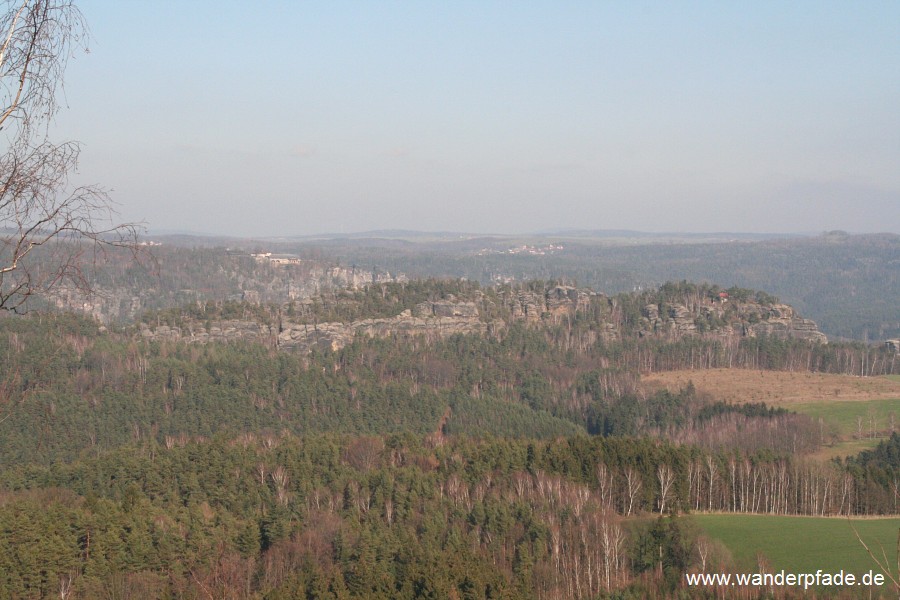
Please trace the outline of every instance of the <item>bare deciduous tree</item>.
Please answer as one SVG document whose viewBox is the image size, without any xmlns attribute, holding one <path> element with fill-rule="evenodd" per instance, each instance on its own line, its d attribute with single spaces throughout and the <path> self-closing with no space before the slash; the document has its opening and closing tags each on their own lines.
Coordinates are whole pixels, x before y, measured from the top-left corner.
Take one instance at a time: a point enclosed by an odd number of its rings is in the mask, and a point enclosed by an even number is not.
<svg viewBox="0 0 900 600">
<path fill-rule="evenodd" d="M 675 474 L 672 468 L 665 463 L 661 463 L 657 469 L 657 476 L 659 483 L 659 514 L 662 515 L 665 511 L 667 502 L 669 498 L 672 487 L 675 481 Z"/>
<path fill-rule="evenodd" d="M 87 30 L 82 14 L 70 0 L 0 0 L 0 133 L 0 257 L 0 309 L 21 311 L 31 296 L 44 293 L 59 285 L 71 286 L 83 292 L 91 290 L 85 268 L 103 249 L 112 246 L 135 247 L 136 227 L 132 224 L 116 224 L 112 202 L 104 189 L 93 185 L 75 185 L 69 180 L 77 167 L 81 145 L 72 141 L 54 143 L 48 138 L 49 127 L 60 106 L 58 98 L 68 60 L 80 49 L 86 50 Z"/>
<path fill-rule="evenodd" d="M 642 486 L 642 482 L 640 474 L 637 470 L 629 466 L 625 468 L 624 473 L 627 497 L 627 507 L 625 511 L 625 516 L 631 516 L 634 506 L 635 500 Z"/>
</svg>

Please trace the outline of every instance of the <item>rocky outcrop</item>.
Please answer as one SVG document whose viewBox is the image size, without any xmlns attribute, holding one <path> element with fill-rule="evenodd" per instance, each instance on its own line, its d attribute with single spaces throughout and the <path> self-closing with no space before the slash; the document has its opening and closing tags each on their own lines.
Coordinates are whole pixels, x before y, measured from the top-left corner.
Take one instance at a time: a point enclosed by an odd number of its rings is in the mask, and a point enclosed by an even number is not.
<svg viewBox="0 0 900 600">
<path fill-rule="evenodd" d="M 214 321 L 208 329 L 196 323 L 180 327 L 161 325 L 154 328 L 142 323 L 139 327 L 140 337 L 151 341 L 174 340 L 180 340 L 192 343 L 227 342 L 241 340 L 264 342 L 272 342 L 276 339 L 277 331 L 270 326 L 253 321 L 236 320 Z"/>
<path fill-rule="evenodd" d="M 812 320 L 799 317 L 789 305 L 778 304 L 768 308 L 766 319 L 750 325 L 746 329 L 746 335 L 753 337 L 763 335 L 785 339 L 802 339 L 813 342 L 822 343 L 827 343 L 827 336 L 819 331 L 816 323 Z"/>
<path fill-rule="evenodd" d="M 600 296 L 600 294 L 581 289 L 565 286 L 557 286 L 547 291 L 545 295 L 547 311 L 552 315 L 574 314 L 577 311 L 590 308 L 591 298 Z"/>
<path fill-rule="evenodd" d="M 659 308 L 657 304 L 648 304 L 642 308 L 642 316 L 646 319 L 649 324 L 649 328 L 651 331 L 655 331 L 660 323 Z"/>
<path fill-rule="evenodd" d="M 696 333 L 697 329 L 695 321 L 695 316 L 687 307 L 680 305 L 667 306 L 664 314 L 660 315 L 660 307 L 655 304 L 649 304 L 643 307 L 642 312 L 645 322 L 641 334 L 646 335 L 655 333 L 686 334 Z"/>
<path fill-rule="evenodd" d="M 391 318 L 363 319 L 349 323 L 331 322 L 313 324 L 282 322 L 280 328 L 252 321 L 234 320 L 212 322 L 208 328 L 195 323 L 181 327 L 161 325 L 154 328 L 144 324 L 140 324 L 139 335 L 149 341 L 179 340 L 192 343 L 228 342 L 242 340 L 274 344 L 281 348 L 306 352 L 316 349 L 338 350 L 348 344 L 358 335 L 373 337 L 409 337 L 422 335 L 440 338 L 456 334 L 485 333 L 488 327 L 480 318 L 477 306 L 471 302 L 442 302 L 422 303 L 416 307 L 416 315 L 408 309 Z"/>
<path fill-rule="evenodd" d="M 217 257 L 205 257 L 217 267 L 206 271 L 192 272 L 190 279 L 180 272 L 197 268 L 177 262 L 179 269 L 166 270 L 165 277 L 155 278 L 140 285 L 96 285 L 91 296 L 76 287 L 62 285 L 53 289 L 45 298 L 50 305 L 62 310 L 73 310 L 87 314 L 104 323 L 132 321 L 144 311 L 183 305 L 194 302 L 230 300 L 254 304 L 280 304 L 314 298 L 336 291 L 361 289 L 373 284 L 408 281 L 405 275 L 370 269 L 324 265 L 311 261 L 304 261 L 299 265 L 277 267 L 252 261 L 241 262 L 241 257 L 228 256 L 224 253 Z M 192 255 L 187 251 L 173 255 L 166 254 L 166 258 L 184 260 Z"/>
<path fill-rule="evenodd" d="M 697 328 L 694 316 L 689 309 L 681 305 L 674 305 L 669 308 L 668 313 L 670 326 L 677 332 L 683 334 L 696 332 Z"/>
<path fill-rule="evenodd" d="M 754 302 L 726 303 L 711 301 L 691 309 L 681 304 L 665 305 L 649 304 L 642 308 L 643 323 L 640 332 L 641 336 L 655 335 L 680 337 L 686 335 L 714 335 L 720 337 L 729 337 L 735 335 L 754 337 L 763 335 L 786 339 L 801 339 L 816 343 L 827 343 L 827 336 L 819 331 L 815 321 L 799 317 L 791 306 L 780 304 L 768 306 Z"/>
<path fill-rule="evenodd" d="M 228 342 L 238 340 L 254 341 L 301 352 L 317 349 L 339 350 L 361 335 L 374 338 L 423 336 L 438 339 L 457 334 L 485 334 L 489 328 L 496 331 L 506 326 L 505 319 L 519 320 L 534 325 L 564 323 L 564 319 L 590 309 L 592 339 L 616 340 L 621 338 L 622 317 L 615 301 L 600 294 L 565 286 L 557 286 L 546 291 L 508 290 L 490 299 L 479 291 L 464 301 L 452 296 L 439 300 L 423 302 L 392 317 L 360 319 L 350 322 L 332 322 L 314 323 L 283 320 L 276 326 L 253 321 L 235 320 L 200 323 L 190 322 L 179 327 L 141 325 L 139 335 L 146 340 L 180 340 L 192 343 Z M 784 339 L 801 339 L 817 343 L 828 343 L 813 321 L 799 317 L 790 306 L 781 304 L 763 305 L 756 302 L 724 303 L 713 300 L 692 305 L 672 304 L 647 304 L 641 310 L 642 319 L 637 334 L 641 336 L 657 336 L 672 340 L 687 336 L 730 338 L 734 336 L 769 336 Z M 493 320 L 481 314 L 484 307 L 487 315 L 496 314 Z M 509 312 L 497 312 L 498 307 L 505 307 Z"/>
<path fill-rule="evenodd" d="M 348 344 L 358 335 L 364 335 L 370 337 L 404 337 L 423 336 L 441 338 L 457 334 L 483 333 L 487 332 L 487 324 L 481 321 L 474 306 L 464 302 L 461 306 L 451 306 L 441 303 L 438 311 L 448 316 L 440 316 L 433 313 L 428 316 L 418 316 L 408 309 L 393 318 L 365 319 L 346 324 L 333 322 L 314 325 L 304 324 L 285 325 L 278 335 L 279 346 L 285 349 L 308 351 L 315 348 L 337 350 Z M 419 305 L 417 311 L 425 308 Z"/>
<path fill-rule="evenodd" d="M 517 291 L 511 303 L 511 313 L 514 320 L 538 321 L 544 318 L 556 318 L 567 315 L 573 315 L 579 310 L 583 310 L 590 307 L 591 298 L 603 296 L 599 293 L 567 286 L 556 286 L 544 292 L 537 292 L 522 290 Z"/>
<path fill-rule="evenodd" d="M 416 306 L 413 313 L 416 317 L 423 318 L 430 318 L 434 317 L 443 318 L 477 318 L 479 314 L 476 304 L 472 302 L 439 301 L 437 302 L 423 302 Z"/>
</svg>

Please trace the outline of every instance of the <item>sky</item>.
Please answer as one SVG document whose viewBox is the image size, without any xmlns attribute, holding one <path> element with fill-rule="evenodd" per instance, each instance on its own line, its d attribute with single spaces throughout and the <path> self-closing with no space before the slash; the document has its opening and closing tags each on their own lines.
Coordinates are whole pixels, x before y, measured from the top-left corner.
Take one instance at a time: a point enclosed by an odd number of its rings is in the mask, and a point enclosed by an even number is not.
<svg viewBox="0 0 900 600">
<path fill-rule="evenodd" d="M 84 144 L 77 181 L 110 188 L 123 220 L 144 222 L 150 231 L 188 231 L 237 236 L 282 236 L 398 229 L 484 233 L 517 233 L 566 228 L 685 232 L 900 232 L 900 2 L 794 2 L 486 1 L 248 2 L 192 0 L 80 0 L 79 5 L 91 29 L 90 52 L 72 59 L 65 77 L 66 107 L 57 117 L 51 136 Z"/>
</svg>

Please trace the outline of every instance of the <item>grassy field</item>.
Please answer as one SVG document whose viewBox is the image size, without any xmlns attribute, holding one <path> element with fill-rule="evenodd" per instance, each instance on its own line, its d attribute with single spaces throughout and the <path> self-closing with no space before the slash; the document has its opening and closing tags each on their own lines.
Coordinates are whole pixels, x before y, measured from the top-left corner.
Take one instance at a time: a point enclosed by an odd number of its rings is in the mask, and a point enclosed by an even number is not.
<svg viewBox="0 0 900 600">
<path fill-rule="evenodd" d="M 868 438 L 864 439 L 852 439 L 842 440 L 830 445 L 823 446 L 820 450 L 814 453 L 811 457 L 821 460 L 830 460 L 834 458 L 845 458 L 849 456 L 855 456 L 865 450 L 873 450 L 880 442 L 885 441 L 885 437 L 878 437 L 873 439 Z"/>
<path fill-rule="evenodd" d="M 836 442 L 823 448 L 815 456 L 826 459 L 854 455 L 863 450 L 872 448 L 889 434 L 890 414 L 895 414 L 896 429 L 900 432 L 900 376 L 892 376 L 868 378 L 820 373 L 797 372 L 759 371 L 736 369 L 714 369 L 710 370 L 678 371 L 647 374 L 642 377 L 642 383 L 650 390 L 662 388 L 677 390 L 691 381 L 700 393 L 706 394 L 712 399 L 730 402 L 764 402 L 769 406 L 783 407 L 824 421 L 827 440 L 829 432 L 836 435 Z M 863 440 L 858 437 L 859 418 L 862 419 Z M 871 437 L 872 421 L 873 417 L 876 435 Z"/>
<path fill-rule="evenodd" d="M 793 517 L 761 515 L 702 514 L 689 516 L 710 537 L 721 541 L 731 552 L 736 568 L 749 572 L 756 572 L 758 553 L 765 556 L 772 571 L 814 572 L 818 569 L 834 572 L 841 570 L 861 574 L 877 567 L 857 539 L 848 520 L 838 518 Z M 884 519 L 854 519 L 852 523 L 868 546 L 880 556 L 883 547 L 890 565 L 897 566 L 897 543 L 900 518 Z"/>
<path fill-rule="evenodd" d="M 821 418 L 829 429 L 839 437 L 837 442 L 824 448 L 815 455 L 819 458 L 843 457 L 857 454 L 861 451 L 873 448 L 881 441 L 885 440 L 889 434 L 890 418 L 894 416 L 895 430 L 900 431 L 900 399 L 877 399 L 869 400 L 840 401 L 836 400 L 804 403 L 799 402 L 790 404 L 788 408 L 816 419 Z M 862 426 L 862 437 L 858 434 Z M 874 438 L 871 434 L 874 425 Z"/>
<path fill-rule="evenodd" d="M 896 430 L 900 431 L 900 398 L 857 401 L 841 401 L 835 400 L 804 403 L 792 403 L 789 408 L 799 413 L 808 415 L 816 419 L 821 418 L 827 423 L 837 426 L 839 435 L 843 437 L 857 437 L 859 423 L 858 419 L 861 419 L 863 437 L 867 436 L 871 427 L 873 418 L 876 431 L 883 432 L 889 427 L 891 413 L 894 413 Z"/>
<path fill-rule="evenodd" d="M 713 369 L 709 370 L 688 370 L 643 374 L 641 383 L 651 390 L 662 388 L 678 390 L 691 380 L 699 392 L 708 394 L 714 399 L 729 402 L 760 402 L 788 408 L 797 403 L 805 404 L 828 401 L 865 401 L 900 398 L 900 377 L 874 377 L 870 378 L 822 373 L 748 370 L 742 369 Z"/>
</svg>

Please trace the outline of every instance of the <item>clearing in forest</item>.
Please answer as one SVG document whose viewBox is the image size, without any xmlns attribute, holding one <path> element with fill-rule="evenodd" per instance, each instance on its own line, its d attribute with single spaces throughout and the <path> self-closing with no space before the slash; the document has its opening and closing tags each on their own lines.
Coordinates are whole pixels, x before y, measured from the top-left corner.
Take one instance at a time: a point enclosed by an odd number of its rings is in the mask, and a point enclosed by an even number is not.
<svg viewBox="0 0 900 600">
<path fill-rule="evenodd" d="M 681 388 L 691 380 L 699 392 L 708 394 L 714 399 L 731 403 L 758 402 L 790 408 L 792 404 L 806 404 L 830 400 L 847 401 L 862 401 L 900 399 L 900 380 L 890 377 L 862 377 L 824 373 L 749 370 L 745 369 L 711 369 L 707 370 L 685 370 L 649 373 L 642 376 L 642 383 L 650 389 L 668 388 L 674 391 Z"/>
<path fill-rule="evenodd" d="M 825 438 L 833 441 L 815 455 L 823 459 L 856 454 L 863 450 L 872 448 L 895 431 L 900 432 L 900 377 L 862 377 L 821 373 L 747 370 L 741 369 L 714 369 L 710 370 L 687 370 L 646 374 L 642 378 L 642 383 L 649 391 L 665 388 L 675 391 L 692 382 L 699 393 L 707 395 L 712 399 L 731 403 L 764 402 L 769 406 L 782 407 L 808 416 L 822 423 L 827 429 Z"/>
<path fill-rule="evenodd" d="M 757 572 L 759 555 L 766 557 L 769 572 L 777 572 L 783 569 L 789 572 L 814 572 L 819 569 L 835 572 L 841 570 L 857 574 L 879 569 L 857 539 L 853 527 L 880 559 L 883 551 L 889 565 L 895 568 L 897 564 L 897 535 L 900 528 L 900 518 L 873 519 L 853 519 L 852 524 L 845 518 L 794 517 L 788 516 L 734 514 L 697 514 L 689 517 L 711 538 L 721 541 L 729 550 L 735 568 L 748 572 Z"/>
</svg>

